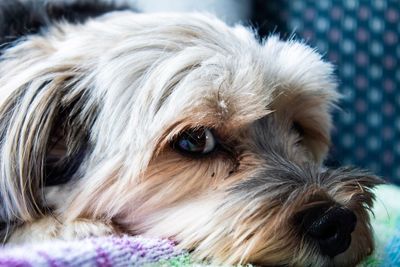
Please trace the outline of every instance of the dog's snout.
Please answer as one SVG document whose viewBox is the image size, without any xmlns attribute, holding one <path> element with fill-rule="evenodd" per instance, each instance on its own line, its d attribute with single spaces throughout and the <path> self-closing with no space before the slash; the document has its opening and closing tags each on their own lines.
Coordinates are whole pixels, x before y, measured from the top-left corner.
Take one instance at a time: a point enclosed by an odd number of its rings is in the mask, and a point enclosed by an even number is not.
<svg viewBox="0 0 400 267">
<path fill-rule="evenodd" d="M 354 230 L 357 222 L 357 217 L 353 212 L 346 208 L 339 206 L 330 207 L 323 206 L 319 207 L 314 207 L 304 212 L 302 216 L 302 223 L 304 234 L 318 243 L 321 253 L 330 257 L 333 257 L 347 250 L 351 242 L 351 234 Z"/>
</svg>

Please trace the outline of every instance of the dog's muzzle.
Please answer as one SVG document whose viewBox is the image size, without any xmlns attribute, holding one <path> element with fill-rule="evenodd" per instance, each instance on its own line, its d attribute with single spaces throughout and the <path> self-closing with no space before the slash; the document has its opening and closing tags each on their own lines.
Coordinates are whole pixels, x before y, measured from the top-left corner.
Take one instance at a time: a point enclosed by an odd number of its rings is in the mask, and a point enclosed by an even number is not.
<svg viewBox="0 0 400 267">
<path fill-rule="evenodd" d="M 357 222 L 357 216 L 350 210 L 341 206 L 335 206 L 331 207 L 327 206 L 318 206 L 308 209 L 302 213 L 302 229 L 305 235 L 317 243 L 322 254 L 326 255 L 332 258 L 348 249 L 351 243 L 351 234 L 354 230 Z"/>
</svg>

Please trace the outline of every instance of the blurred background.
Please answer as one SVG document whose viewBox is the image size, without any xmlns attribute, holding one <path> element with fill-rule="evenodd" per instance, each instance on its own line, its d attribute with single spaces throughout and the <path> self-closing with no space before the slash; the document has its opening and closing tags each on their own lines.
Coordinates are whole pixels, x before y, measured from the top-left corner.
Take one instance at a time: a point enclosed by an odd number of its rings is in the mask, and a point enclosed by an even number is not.
<svg viewBox="0 0 400 267">
<path fill-rule="evenodd" d="M 310 45 L 317 48 L 324 58 L 336 64 L 336 73 L 340 80 L 339 91 L 345 96 L 340 105 L 341 109 L 335 112 L 335 129 L 333 133 L 333 144 L 327 164 L 331 166 L 352 165 L 366 168 L 382 176 L 388 181 L 400 184 L 400 70 L 399 66 L 400 54 L 400 0 L 288 0 L 171 0 L 167 1 L 151 0 L 131 0 L 140 12 L 176 11 L 205 11 L 213 13 L 230 24 L 242 23 L 256 28 L 262 38 L 272 33 L 279 33 L 283 39 L 294 33 L 298 39 L 303 39 Z"/>
</svg>

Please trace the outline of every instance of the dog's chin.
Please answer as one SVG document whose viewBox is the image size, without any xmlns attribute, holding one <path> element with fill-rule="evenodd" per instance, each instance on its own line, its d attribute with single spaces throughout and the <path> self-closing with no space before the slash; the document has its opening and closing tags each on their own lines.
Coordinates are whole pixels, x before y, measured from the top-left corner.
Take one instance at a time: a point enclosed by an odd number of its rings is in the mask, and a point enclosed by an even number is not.
<svg viewBox="0 0 400 267">
<path fill-rule="evenodd" d="M 193 258 L 199 261 L 207 261 L 215 265 L 224 264 L 245 264 L 249 263 L 259 266 L 354 266 L 359 263 L 373 252 L 373 241 L 368 219 L 360 220 L 368 214 L 363 210 L 356 215 L 360 219 L 351 235 L 351 244 L 345 251 L 333 257 L 327 256 L 322 253 L 316 242 L 298 233 L 297 229 L 292 227 L 290 222 L 283 212 L 274 213 L 270 209 L 267 215 L 265 209 L 252 203 L 247 203 L 240 206 L 240 201 L 228 200 L 225 194 L 208 196 L 156 212 L 149 215 L 129 216 L 118 221 L 124 230 L 133 234 L 139 233 L 148 236 L 166 238 L 174 240 L 179 248 L 191 252 Z M 231 203 L 228 209 L 220 203 Z M 266 220 L 259 220 L 263 213 Z M 260 212 L 253 212 L 260 209 Z"/>
</svg>

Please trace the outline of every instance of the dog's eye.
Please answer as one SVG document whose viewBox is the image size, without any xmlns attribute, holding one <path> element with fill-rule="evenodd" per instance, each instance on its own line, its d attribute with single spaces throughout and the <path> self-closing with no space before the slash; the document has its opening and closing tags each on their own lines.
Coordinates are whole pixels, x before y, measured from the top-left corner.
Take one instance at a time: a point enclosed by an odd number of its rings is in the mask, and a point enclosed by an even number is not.
<svg viewBox="0 0 400 267">
<path fill-rule="evenodd" d="M 297 122 L 293 122 L 292 127 L 292 131 L 294 131 L 298 136 L 297 135 L 297 140 L 295 144 L 297 145 L 301 144 L 302 140 L 304 136 L 305 132 L 304 128 Z"/>
<path fill-rule="evenodd" d="M 216 141 L 214 136 L 211 130 L 206 128 L 202 128 L 193 130 L 195 129 L 188 130 L 182 133 L 173 144 L 174 148 L 182 152 L 189 153 L 195 155 L 207 154 L 214 151 L 216 147 Z"/>
<path fill-rule="evenodd" d="M 299 136 L 303 136 L 305 131 L 304 132 L 304 128 L 297 122 L 293 122 L 292 126 L 292 130 L 299 134 Z"/>
</svg>

